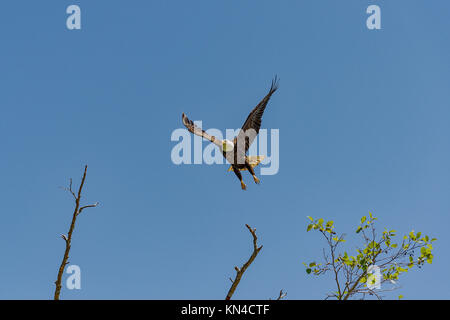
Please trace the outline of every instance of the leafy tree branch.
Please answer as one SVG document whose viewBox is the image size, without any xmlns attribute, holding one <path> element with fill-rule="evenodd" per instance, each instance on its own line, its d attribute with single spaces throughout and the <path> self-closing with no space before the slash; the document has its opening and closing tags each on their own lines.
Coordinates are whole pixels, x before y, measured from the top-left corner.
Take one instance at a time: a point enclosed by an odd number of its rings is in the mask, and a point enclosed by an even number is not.
<svg viewBox="0 0 450 320">
<path fill-rule="evenodd" d="M 436 239 L 412 230 L 409 234 L 403 236 L 401 241 L 395 241 L 397 231 L 385 229 L 379 237 L 375 228 L 376 218 L 369 211 L 369 217 L 363 215 L 355 232 L 361 236 L 363 241 L 363 247 L 357 247 L 355 255 L 351 255 L 346 251 L 340 250 L 345 240 L 345 234 L 338 236 L 334 229 L 334 221 L 325 222 L 322 218 L 316 220 L 308 216 L 311 222 L 307 227 L 307 231 L 316 230 L 324 237 L 328 245 L 328 250 L 323 249 L 324 263 L 320 264 L 315 262 L 305 264 L 307 274 L 320 275 L 332 272 L 337 290 L 327 295 L 326 299 L 333 298 L 344 300 L 357 296 L 364 300 L 367 295 L 382 299 L 381 293 L 398 289 L 397 282 L 401 275 L 415 267 L 421 268 L 426 263 L 431 264 L 433 260 L 432 244 Z M 380 275 L 378 279 L 374 270 L 378 270 Z"/>
</svg>

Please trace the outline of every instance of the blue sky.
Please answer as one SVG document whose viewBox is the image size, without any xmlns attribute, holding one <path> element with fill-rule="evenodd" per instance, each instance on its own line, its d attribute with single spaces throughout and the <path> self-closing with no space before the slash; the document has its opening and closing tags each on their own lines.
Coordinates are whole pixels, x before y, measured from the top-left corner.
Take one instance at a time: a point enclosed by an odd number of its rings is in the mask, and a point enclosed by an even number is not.
<svg viewBox="0 0 450 320">
<path fill-rule="evenodd" d="M 67 233 L 73 208 L 71 196 L 58 187 L 67 185 L 71 176 L 77 186 L 85 163 L 89 166 L 84 198 L 87 203 L 99 201 L 100 207 L 84 211 L 77 221 L 69 262 L 81 266 L 82 290 L 62 290 L 62 299 L 224 299 L 236 264 L 240 266 L 251 253 L 251 238 L 244 224 L 256 227 L 263 249 L 245 275 L 233 298 L 240 299 L 266 299 L 276 297 L 282 287 L 291 299 L 321 299 L 334 288 L 331 277 L 314 278 L 306 275 L 302 262 L 321 259 L 324 242 L 317 234 L 306 233 L 307 215 L 334 220 L 337 230 L 351 234 L 361 217 L 371 210 L 379 219 L 378 228 L 390 227 L 405 233 L 413 229 L 437 238 L 434 264 L 407 274 L 401 281 L 402 288 L 386 297 L 449 299 L 449 288 L 450 158 L 450 90 L 450 26 L 448 1 L 327 1 L 323 0 L 249 1 L 10 1 L 3 1 L 0 10 L 0 111 L 0 198 L 2 203 L 0 230 L 0 299 L 51 299 L 64 245 L 59 234 Z M 263 183 L 255 185 L 248 174 L 243 174 L 249 190 L 243 192 L 235 175 L 226 172 L 227 165 L 174 165 L 170 160 L 172 130 L 180 128 L 182 111 L 208 128 L 240 128 L 249 112 L 265 94 L 275 73 L 281 78 L 279 91 L 273 96 L 263 118 L 263 127 L 280 129 L 280 169 L 277 175 L 260 177 Z M 66 30 L 66 7 L 72 3 L 82 7 L 82 30 Z M 382 30 L 371 31 L 366 28 L 366 7 L 377 3 L 382 9 Z M 356 243 L 347 243 L 350 251 Z"/>
</svg>

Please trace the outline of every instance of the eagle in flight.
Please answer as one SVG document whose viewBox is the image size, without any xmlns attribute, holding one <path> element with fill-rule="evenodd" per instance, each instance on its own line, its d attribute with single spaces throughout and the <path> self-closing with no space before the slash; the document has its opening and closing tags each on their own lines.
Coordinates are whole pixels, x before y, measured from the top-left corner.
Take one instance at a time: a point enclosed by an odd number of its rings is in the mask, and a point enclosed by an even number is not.
<svg viewBox="0 0 450 320">
<path fill-rule="evenodd" d="M 253 169 L 255 167 L 264 159 L 264 156 L 247 156 L 246 154 L 250 146 L 258 134 L 260 129 L 262 116 L 267 105 L 272 95 L 278 88 L 278 80 L 276 76 L 273 80 L 269 91 L 267 94 L 255 108 L 251 111 L 237 136 L 231 141 L 226 139 L 222 140 L 210 135 L 200 128 L 195 125 L 183 112 L 182 117 L 182 121 L 185 127 L 192 133 L 202 137 L 210 141 L 219 147 L 223 155 L 231 165 L 229 171 L 233 170 L 240 181 L 242 190 L 246 190 L 246 186 L 243 181 L 241 171 L 248 170 L 252 175 L 255 182 L 259 185 L 260 181 L 256 176 Z"/>
</svg>

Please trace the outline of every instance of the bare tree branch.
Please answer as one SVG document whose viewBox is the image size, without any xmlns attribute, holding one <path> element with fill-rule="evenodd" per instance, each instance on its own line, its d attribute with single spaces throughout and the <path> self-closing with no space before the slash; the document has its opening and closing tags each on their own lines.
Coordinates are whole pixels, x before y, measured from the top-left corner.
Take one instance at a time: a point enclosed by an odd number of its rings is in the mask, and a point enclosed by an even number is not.
<svg viewBox="0 0 450 320">
<path fill-rule="evenodd" d="M 246 226 L 252 235 L 253 239 L 253 252 L 249 259 L 240 269 L 236 266 L 235 268 L 236 272 L 236 276 L 234 280 L 232 280 L 232 285 L 228 292 L 228 293 L 225 300 L 230 300 L 236 289 L 244 273 L 254 260 L 262 248 L 262 246 L 258 247 L 257 242 L 256 229 L 252 229 L 247 223 Z"/>
<path fill-rule="evenodd" d="M 71 194 L 76 201 L 76 199 L 77 197 L 75 193 L 73 192 L 72 187 L 72 178 L 70 178 L 69 181 L 69 187 L 59 187 L 62 189 L 69 192 L 70 194 L 71 192 Z"/>
<path fill-rule="evenodd" d="M 69 230 L 67 235 L 63 234 L 61 236 L 65 243 L 65 250 L 63 258 L 60 266 L 58 272 L 57 279 L 55 282 L 55 287 L 54 300 L 59 300 L 61 289 L 62 276 L 65 268 L 68 263 L 69 254 L 71 246 L 72 235 L 74 230 L 77 216 L 86 208 L 95 207 L 98 205 L 98 202 L 92 205 L 88 205 L 80 207 L 80 203 L 82 191 L 85 182 L 87 171 L 87 166 L 86 164 L 77 196 L 72 189 L 72 178 L 70 181 L 69 188 L 66 188 L 73 196 L 75 199 L 75 206 Z"/>
<path fill-rule="evenodd" d="M 283 292 L 283 290 L 281 289 L 278 297 L 277 300 L 281 300 L 287 296 L 287 293 Z"/>
<path fill-rule="evenodd" d="M 98 202 L 94 203 L 96 204 L 88 205 L 84 206 L 80 208 L 77 214 L 78 216 L 84 209 L 89 208 L 95 207 L 100 203 Z"/>
</svg>

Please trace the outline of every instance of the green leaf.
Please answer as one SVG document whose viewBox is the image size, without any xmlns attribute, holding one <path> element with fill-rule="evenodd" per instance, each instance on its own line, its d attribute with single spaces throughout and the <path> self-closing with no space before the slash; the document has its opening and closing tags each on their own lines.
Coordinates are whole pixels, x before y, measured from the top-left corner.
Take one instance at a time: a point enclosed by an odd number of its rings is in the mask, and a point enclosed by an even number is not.
<svg viewBox="0 0 450 320">
<path fill-rule="evenodd" d="M 309 216 L 306 217 L 311 220 L 312 222 L 313 220 L 313 218 Z"/>
<path fill-rule="evenodd" d="M 367 216 L 363 216 L 361 219 L 361 224 L 365 222 L 367 218 L 365 217 Z"/>
<path fill-rule="evenodd" d="M 309 224 L 307 228 L 307 232 L 308 232 L 312 229 L 313 225 L 314 224 Z"/>
<path fill-rule="evenodd" d="M 403 295 L 399 295 L 398 298 L 399 300 L 403 299 Z"/>
<path fill-rule="evenodd" d="M 307 268 L 306 270 L 307 274 L 310 274 L 312 270 L 311 268 Z"/>
</svg>

